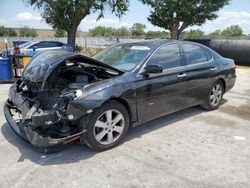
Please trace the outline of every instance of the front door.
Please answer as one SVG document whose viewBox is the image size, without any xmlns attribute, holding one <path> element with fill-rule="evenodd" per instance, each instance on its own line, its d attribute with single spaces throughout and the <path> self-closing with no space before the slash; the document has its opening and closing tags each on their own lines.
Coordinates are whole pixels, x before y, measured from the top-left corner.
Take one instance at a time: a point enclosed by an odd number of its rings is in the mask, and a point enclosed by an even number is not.
<svg viewBox="0 0 250 188">
<path fill-rule="evenodd" d="M 180 51 L 179 46 L 176 42 L 176 44 L 169 44 L 165 45 L 158 49 L 145 65 L 159 65 L 163 68 L 163 72 L 158 74 L 151 74 L 147 77 L 142 75 L 138 75 L 138 80 L 135 84 L 137 96 L 137 111 L 139 122 L 143 122 L 148 121 L 153 119 L 181 109 L 185 108 L 185 99 L 183 96 L 186 91 L 186 77 L 185 68 L 182 63 L 182 57 Z"/>
</svg>

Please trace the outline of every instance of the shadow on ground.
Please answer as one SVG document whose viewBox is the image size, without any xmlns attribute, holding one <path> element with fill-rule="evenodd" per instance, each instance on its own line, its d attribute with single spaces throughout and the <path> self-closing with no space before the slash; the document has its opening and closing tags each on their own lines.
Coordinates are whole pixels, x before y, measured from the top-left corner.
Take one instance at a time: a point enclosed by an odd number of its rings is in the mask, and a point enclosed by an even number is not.
<svg viewBox="0 0 250 188">
<path fill-rule="evenodd" d="M 1 128 L 2 135 L 4 136 L 7 141 L 19 149 L 20 153 L 20 156 L 17 162 L 21 162 L 28 159 L 35 163 L 43 166 L 46 165 L 64 164 L 75 163 L 80 161 L 85 160 L 93 156 L 98 153 L 93 151 L 87 147 L 83 145 L 77 144 L 72 144 L 68 147 L 61 151 L 54 153 L 45 155 L 40 153 L 33 148 L 29 143 L 27 143 L 17 136 L 9 126 L 6 122 Z M 182 120 L 193 116 L 198 115 L 207 111 L 205 111 L 199 107 L 193 107 L 188 109 L 177 112 L 149 122 L 131 129 L 126 136 L 123 142 L 128 142 L 136 138 L 140 138 L 143 135 L 156 130 L 170 125 Z"/>
</svg>

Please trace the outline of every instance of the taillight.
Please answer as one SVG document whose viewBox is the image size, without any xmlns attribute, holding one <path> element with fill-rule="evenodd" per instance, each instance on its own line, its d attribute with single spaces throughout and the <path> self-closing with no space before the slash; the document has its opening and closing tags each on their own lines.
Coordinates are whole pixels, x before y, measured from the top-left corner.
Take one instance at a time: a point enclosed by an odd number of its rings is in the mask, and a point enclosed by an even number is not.
<svg viewBox="0 0 250 188">
<path fill-rule="evenodd" d="M 236 67 L 235 62 L 232 66 L 233 71 L 235 72 L 236 71 Z"/>
</svg>

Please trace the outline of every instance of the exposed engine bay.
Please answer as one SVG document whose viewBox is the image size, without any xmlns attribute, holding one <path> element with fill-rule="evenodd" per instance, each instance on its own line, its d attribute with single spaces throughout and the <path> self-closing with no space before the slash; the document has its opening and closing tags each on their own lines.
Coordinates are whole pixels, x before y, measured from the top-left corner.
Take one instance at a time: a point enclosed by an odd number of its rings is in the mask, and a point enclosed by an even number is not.
<svg viewBox="0 0 250 188">
<path fill-rule="evenodd" d="M 68 59 L 59 64 L 49 75 L 49 76 L 34 82 L 23 75 L 23 79 L 16 82 L 16 90 L 10 98 L 9 104 L 13 105 L 12 113 L 19 113 L 21 124 L 29 126 L 40 135 L 44 137 L 61 138 L 75 134 L 81 131 L 81 127 L 79 126 L 80 120 L 70 120 L 66 113 L 69 104 L 77 98 L 84 94 L 84 87 L 97 82 L 114 77 L 119 75 L 119 73 L 104 67 L 92 65 L 85 63 L 83 58 L 75 57 L 77 58 Z M 21 102 L 19 98 L 23 98 Z M 29 74 L 33 72 L 30 70 Z M 17 103 L 23 103 L 21 105 Z"/>
</svg>

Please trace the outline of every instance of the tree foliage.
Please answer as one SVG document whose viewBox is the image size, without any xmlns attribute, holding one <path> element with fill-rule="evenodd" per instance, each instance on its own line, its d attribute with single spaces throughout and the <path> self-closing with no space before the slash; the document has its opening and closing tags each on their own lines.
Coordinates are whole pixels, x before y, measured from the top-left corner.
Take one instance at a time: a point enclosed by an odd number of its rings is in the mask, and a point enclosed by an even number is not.
<svg viewBox="0 0 250 188">
<path fill-rule="evenodd" d="M 111 27 L 98 26 L 96 27 L 95 28 L 90 30 L 90 32 L 92 36 L 103 37 L 107 37 L 114 36 L 115 34 L 115 29 Z"/>
<path fill-rule="evenodd" d="M 99 26 L 95 27 L 96 28 L 90 30 L 89 32 L 90 32 L 92 36 L 103 37 L 110 37 L 114 36 L 119 37 L 125 37 L 125 36 L 127 37 L 132 35 L 131 33 L 131 29 L 126 27 L 116 28 L 100 26 Z"/>
<path fill-rule="evenodd" d="M 5 37 L 3 36 L 9 37 L 13 37 L 17 36 L 17 32 L 12 28 L 5 28 L 4 26 L 0 26 L 0 37 Z"/>
<path fill-rule="evenodd" d="M 229 3 L 229 0 L 184 0 L 139 0 L 144 3 L 152 7 L 151 15 L 147 19 L 154 25 L 163 28 L 171 32 L 171 38 L 175 39 L 179 39 L 179 35 L 189 26 L 198 25 L 198 26 L 202 25 L 205 21 L 215 19 L 217 16 L 217 11 L 221 9 L 221 8 Z"/>
<path fill-rule="evenodd" d="M 131 37 L 133 33 L 135 37 L 135 32 L 134 34 L 132 28 L 123 27 L 119 28 L 106 27 L 102 26 L 98 26 L 93 29 L 90 29 L 89 31 L 91 35 L 91 36 L 100 37 Z M 151 31 L 145 32 L 143 28 L 143 32 L 141 31 L 137 31 L 137 38 L 138 36 L 140 37 L 145 35 L 148 38 L 168 38 L 170 37 L 170 33 L 165 31 Z M 142 23 L 141 25 L 143 25 Z"/>
<path fill-rule="evenodd" d="M 208 35 L 210 37 L 214 39 L 222 38 L 221 37 L 221 33 L 222 35 L 221 30 L 217 30 L 213 32 Z"/>
<path fill-rule="evenodd" d="M 165 31 L 148 31 L 146 34 L 147 37 L 152 38 L 162 38 L 162 39 L 166 38 L 170 38 L 170 33 Z"/>
<path fill-rule="evenodd" d="M 66 34 L 64 30 L 56 29 L 54 35 L 54 37 L 58 38 L 62 38 L 66 36 Z"/>
<path fill-rule="evenodd" d="M 88 15 L 92 13 L 98 13 L 98 20 L 104 16 L 104 10 L 108 9 L 117 16 L 120 17 L 128 10 L 128 0 L 25 0 L 30 4 L 35 7 L 42 11 L 42 16 L 45 21 L 55 29 L 64 30 L 67 32 L 68 38 L 68 44 L 75 45 L 75 39 L 77 28 L 83 19 Z"/>
<path fill-rule="evenodd" d="M 139 23 L 135 23 L 132 27 L 132 35 L 135 36 L 141 36 L 145 34 L 145 31 L 144 30 L 146 29 L 146 25 Z"/>
<path fill-rule="evenodd" d="M 233 25 L 227 28 L 221 32 L 221 35 L 225 37 L 239 37 L 243 36 L 243 32 L 242 28 L 238 25 Z"/>
<path fill-rule="evenodd" d="M 198 29 L 192 29 L 189 31 L 183 31 L 180 36 L 181 39 L 200 39 L 204 37 L 205 35 L 205 34 L 202 30 Z"/>
<path fill-rule="evenodd" d="M 22 37 L 32 37 L 33 38 L 38 36 L 38 35 L 35 29 L 31 28 L 27 27 L 29 26 L 23 26 L 25 27 L 21 27 L 19 30 L 19 36 Z"/>
</svg>

